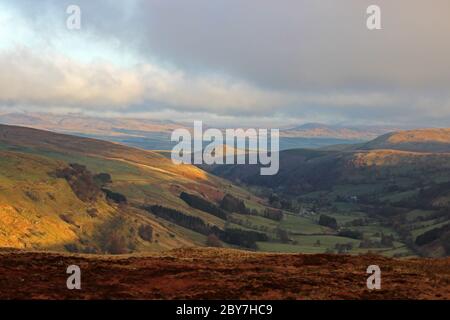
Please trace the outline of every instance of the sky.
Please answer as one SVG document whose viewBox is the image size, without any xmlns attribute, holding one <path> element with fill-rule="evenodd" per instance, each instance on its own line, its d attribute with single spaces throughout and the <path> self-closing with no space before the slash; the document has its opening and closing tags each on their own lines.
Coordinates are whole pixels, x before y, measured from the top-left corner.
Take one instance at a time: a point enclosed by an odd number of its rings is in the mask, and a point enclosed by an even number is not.
<svg viewBox="0 0 450 320">
<path fill-rule="evenodd" d="M 291 0 L 121 0 L 0 0 L 0 112 L 27 112 L 80 113 L 97 116 L 152 118 L 179 121 L 201 120 L 210 124 L 272 127 L 311 122 L 360 125 L 450 126 L 450 0 L 433 0 L 433 4 L 420 0 Z M 366 27 L 367 7 L 373 3 L 381 8 L 381 30 L 370 30 Z M 66 12 L 68 5 L 77 5 L 81 10 L 81 29 L 68 30 L 66 22 L 70 15 Z"/>
</svg>

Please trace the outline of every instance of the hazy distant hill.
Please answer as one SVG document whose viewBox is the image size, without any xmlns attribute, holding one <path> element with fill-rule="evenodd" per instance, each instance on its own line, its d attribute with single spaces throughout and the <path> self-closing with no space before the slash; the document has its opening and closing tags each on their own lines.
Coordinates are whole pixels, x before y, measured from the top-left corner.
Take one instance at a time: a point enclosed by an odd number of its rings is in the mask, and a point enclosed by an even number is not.
<svg viewBox="0 0 450 320">
<path fill-rule="evenodd" d="M 183 128 L 192 129 L 193 123 L 179 123 L 171 121 L 154 120 L 146 119 L 90 117 L 78 114 L 58 115 L 43 113 L 9 113 L 0 115 L 0 123 L 11 125 L 24 126 L 87 137 L 117 142 L 131 146 L 149 150 L 170 150 L 176 143 L 170 141 L 170 134 L 174 129 Z M 311 123 L 293 127 L 280 129 L 280 150 L 303 148 L 320 148 L 326 146 L 341 144 L 345 145 L 365 142 L 385 133 L 396 130 L 394 128 L 382 127 L 349 128 L 345 127 Z"/>
<path fill-rule="evenodd" d="M 302 125 L 281 130 L 281 136 L 285 137 L 310 138 L 329 138 L 345 140 L 362 141 L 371 140 L 383 134 L 397 130 L 397 129 L 393 127 L 371 126 L 351 127 L 335 125 L 329 125 L 317 123 L 307 123 Z"/>
<path fill-rule="evenodd" d="M 47 113 L 31 113 L 27 114 L 19 113 L 8 113 L 0 115 L 0 123 L 10 125 L 24 126 L 56 132 L 117 142 L 131 146 L 149 150 L 170 150 L 174 144 L 170 140 L 170 135 L 173 130 L 179 128 L 185 128 L 186 126 L 182 124 L 167 120 L 158 120 L 125 118 L 91 117 L 78 114 L 59 115 Z"/>
<path fill-rule="evenodd" d="M 6 113 L 0 115 L 0 123 L 10 125 L 14 125 L 31 127 L 59 132 L 70 133 L 82 133 L 86 134 L 110 136 L 125 135 L 140 137 L 139 132 L 170 132 L 174 129 L 183 127 L 182 124 L 167 120 L 133 119 L 135 118 L 108 118 L 92 117 L 76 114 L 61 115 L 46 113 Z"/>
</svg>

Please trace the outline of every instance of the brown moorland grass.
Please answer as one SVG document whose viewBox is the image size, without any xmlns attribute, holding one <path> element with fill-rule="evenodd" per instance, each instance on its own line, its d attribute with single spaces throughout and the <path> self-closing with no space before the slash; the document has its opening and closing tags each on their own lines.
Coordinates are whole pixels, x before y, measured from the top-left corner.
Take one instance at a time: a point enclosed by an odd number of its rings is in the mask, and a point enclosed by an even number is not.
<svg viewBox="0 0 450 320">
<path fill-rule="evenodd" d="M 0 299 L 450 299 L 450 258 L 442 259 L 423 259 L 401 260 L 372 255 L 355 256 L 320 254 L 313 255 L 301 254 L 277 254 L 257 253 L 228 249 L 196 248 L 185 248 L 156 254 L 117 256 L 95 256 L 23 251 L 5 251 L 0 254 Z M 82 271 L 82 289 L 73 291 L 66 289 L 66 267 L 72 264 L 79 265 Z M 382 290 L 369 291 L 366 287 L 367 267 L 373 264 L 379 265 L 382 272 Z"/>
</svg>

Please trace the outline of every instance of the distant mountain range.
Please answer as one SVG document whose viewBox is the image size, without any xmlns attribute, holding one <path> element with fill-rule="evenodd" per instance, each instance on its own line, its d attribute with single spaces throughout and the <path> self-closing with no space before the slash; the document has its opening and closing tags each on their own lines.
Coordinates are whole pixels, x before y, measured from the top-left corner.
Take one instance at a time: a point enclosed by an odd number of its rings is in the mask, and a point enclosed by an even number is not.
<svg viewBox="0 0 450 320">
<path fill-rule="evenodd" d="M 79 114 L 71 114 L 61 115 L 46 113 L 6 113 L 0 115 L 0 123 L 10 125 L 24 126 L 64 133 L 79 133 L 95 135 L 114 136 L 120 135 L 135 136 L 139 136 L 139 132 L 169 132 L 174 129 L 184 127 L 184 125 L 168 120 L 135 119 L 133 118 L 111 118 L 91 117 Z"/>
<path fill-rule="evenodd" d="M 192 129 L 192 123 L 188 124 L 161 120 L 125 118 L 109 118 L 91 117 L 79 114 L 59 115 L 44 113 L 7 113 L 0 115 L 0 123 L 10 125 L 25 126 L 62 133 L 66 133 L 81 136 L 101 139 L 125 144 L 149 150 L 169 150 L 173 147 L 174 143 L 170 141 L 170 134 L 174 129 L 181 128 Z M 336 125 L 329 125 L 314 123 L 310 123 L 297 126 L 280 128 L 280 146 L 281 150 L 301 148 L 317 148 L 340 144 L 345 145 L 368 141 L 388 132 L 397 131 L 397 128 L 372 126 L 364 127 L 348 127 Z"/>
<path fill-rule="evenodd" d="M 366 141 L 371 140 L 385 133 L 401 130 L 399 128 L 386 126 L 376 126 L 354 127 L 335 125 L 329 125 L 317 123 L 307 123 L 302 125 L 281 130 L 281 136 L 286 137 L 321 138 L 330 138 L 346 140 L 357 140 Z"/>
</svg>

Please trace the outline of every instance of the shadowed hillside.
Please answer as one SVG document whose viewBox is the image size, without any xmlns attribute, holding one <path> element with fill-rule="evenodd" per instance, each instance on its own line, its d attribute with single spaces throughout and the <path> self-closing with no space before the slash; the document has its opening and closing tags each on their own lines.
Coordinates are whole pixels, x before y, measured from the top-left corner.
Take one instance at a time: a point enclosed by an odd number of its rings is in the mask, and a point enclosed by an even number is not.
<svg viewBox="0 0 450 320">
<path fill-rule="evenodd" d="M 330 216 L 337 220 L 337 228 L 336 235 L 345 234 L 360 240 L 359 246 L 374 249 L 384 247 L 395 247 L 396 240 L 415 254 L 429 256 L 445 256 L 450 254 L 450 233 L 447 228 L 450 221 L 450 129 L 425 129 L 420 130 L 400 132 L 382 136 L 366 144 L 343 149 L 313 150 L 303 149 L 280 151 L 280 172 L 273 177 L 261 176 L 257 165 L 238 166 L 234 165 L 201 166 L 206 170 L 241 184 L 253 187 L 256 191 L 269 196 L 271 205 L 307 216 Z M 408 254 L 398 249 L 394 254 L 399 255 Z"/>
</svg>

